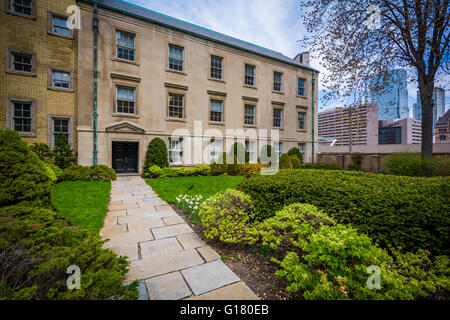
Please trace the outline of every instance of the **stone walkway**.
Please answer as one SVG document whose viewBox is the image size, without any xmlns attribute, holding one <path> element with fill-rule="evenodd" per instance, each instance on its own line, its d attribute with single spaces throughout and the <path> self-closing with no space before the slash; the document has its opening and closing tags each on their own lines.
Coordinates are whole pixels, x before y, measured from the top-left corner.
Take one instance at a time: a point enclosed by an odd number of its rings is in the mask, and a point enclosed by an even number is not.
<svg viewBox="0 0 450 320">
<path fill-rule="evenodd" d="M 112 182 L 111 199 L 103 227 L 100 232 L 100 237 L 111 239 L 103 245 L 113 250 L 119 255 L 127 256 L 130 263 L 130 269 L 123 281 L 128 282 L 135 280 L 139 280 L 140 299 L 161 300 L 194 299 L 238 300 L 245 299 L 254 300 L 259 299 L 220 259 L 219 255 L 199 237 L 169 205 L 159 197 L 140 176 L 120 176 L 117 180 Z"/>
</svg>

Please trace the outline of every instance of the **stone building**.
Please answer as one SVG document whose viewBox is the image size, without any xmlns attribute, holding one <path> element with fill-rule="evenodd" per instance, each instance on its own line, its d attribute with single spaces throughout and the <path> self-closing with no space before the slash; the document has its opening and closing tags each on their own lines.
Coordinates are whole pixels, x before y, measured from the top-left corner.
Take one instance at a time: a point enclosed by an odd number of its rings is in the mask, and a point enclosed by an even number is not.
<svg viewBox="0 0 450 320">
<path fill-rule="evenodd" d="M 0 112 L 0 129 L 16 129 L 28 143 L 43 142 L 53 146 L 55 134 L 60 131 L 65 134 L 76 151 L 77 137 L 75 133 L 77 96 L 75 92 L 77 85 L 76 69 L 77 55 L 77 41 L 76 32 L 68 28 L 66 22 L 69 15 L 66 10 L 72 5 L 76 4 L 75 0 L 0 0 L 0 23 L 1 27 L 0 48 Z"/>
<path fill-rule="evenodd" d="M 279 143 L 274 143 L 277 153 L 286 152 L 293 147 L 300 148 L 308 162 L 313 160 L 313 138 L 317 139 L 317 106 L 318 72 L 307 65 L 309 57 L 305 54 L 292 59 L 273 51 L 124 2 L 111 0 L 93 1 L 77 1 L 81 11 L 81 28 L 78 32 L 78 127 L 78 163 L 84 165 L 91 165 L 96 157 L 99 163 L 114 167 L 119 172 L 140 172 L 148 143 L 155 137 L 161 137 L 168 145 L 170 165 L 191 165 L 199 163 L 208 163 L 223 151 L 228 151 L 229 140 L 235 138 L 244 142 L 252 160 L 256 160 L 261 146 L 268 143 L 258 135 L 247 134 L 265 128 L 270 138 L 270 129 L 279 129 Z M 192 148 L 195 143 L 200 144 L 203 150 L 203 155 Z M 98 114 L 97 124 L 93 123 L 95 106 Z M 229 129 L 242 131 L 234 135 L 229 133 Z M 98 87 L 94 98 L 94 77 Z M 97 43 L 98 52 L 94 53 L 94 43 Z M 97 64 L 95 73 L 94 59 Z"/>
<path fill-rule="evenodd" d="M 450 142 L 450 109 L 448 109 L 444 115 L 436 122 L 434 135 L 435 137 L 435 143 L 444 143 L 449 144 Z"/>
</svg>

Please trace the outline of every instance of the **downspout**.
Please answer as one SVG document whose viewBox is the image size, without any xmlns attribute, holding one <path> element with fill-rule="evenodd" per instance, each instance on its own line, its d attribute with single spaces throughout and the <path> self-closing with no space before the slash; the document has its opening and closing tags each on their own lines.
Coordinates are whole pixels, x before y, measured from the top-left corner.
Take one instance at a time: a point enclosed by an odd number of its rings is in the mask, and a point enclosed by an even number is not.
<svg viewBox="0 0 450 320">
<path fill-rule="evenodd" d="M 94 3 L 94 14 L 92 22 L 93 29 L 94 45 L 94 53 L 93 60 L 94 58 L 93 73 L 93 92 L 94 96 L 93 105 L 93 115 L 92 113 L 93 121 L 93 165 L 97 165 L 97 156 L 98 152 L 97 147 L 97 133 L 98 125 L 97 121 L 98 117 L 97 100 L 97 95 L 98 73 L 98 53 L 97 55 L 98 47 L 98 26 L 99 24 L 97 12 L 98 8 L 97 7 L 97 3 Z"/>
<path fill-rule="evenodd" d="M 314 132 L 315 128 L 314 126 L 315 120 L 314 116 L 315 108 L 315 71 L 312 71 L 312 82 L 311 80 L 312 86 L 312 163 L 316 162 L 315 161 L 315 144 L 314 146 L 315 141 L 315 137 Z"/>
</svg>

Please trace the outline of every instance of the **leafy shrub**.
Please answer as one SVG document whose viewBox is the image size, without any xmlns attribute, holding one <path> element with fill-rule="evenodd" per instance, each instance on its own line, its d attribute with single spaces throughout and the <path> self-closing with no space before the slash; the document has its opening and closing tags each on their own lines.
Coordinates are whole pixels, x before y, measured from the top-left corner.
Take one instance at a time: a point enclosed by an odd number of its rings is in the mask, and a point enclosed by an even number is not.
<svg viewBox="0 0 450 320">
<path fill-rule="evenodd" d="M 330 226 L 324 225 L 316 232 L 311 233 L 306 241 L 301 242 L 300 249 L 304 253 L 300 258 L 297 252 L 289 252 L 282 261 L 272 259 L 282 267 L 275 274 L 280 277 L 285 278 L 288 284 L 287 291 L 295 293 L 301 290 L 305 299 L 323 299 L 327 300 L 344 299 L 413 299 L 414 297 L 398 275 L 387 266 L 393 261 L 388 253 L 372 244 L 371 239 L 365 235 L 360 234 L 354 229 L 344 225 Z M 368 289 L 367 283 L 368 278 L 367 267 L 372 265 L 379 266 L 381 270 L 381 288 L 376 290 Z"/>
<path fill-rule="evenodd" d="M 58 182 L 59 181 L 62 179 L 63 175 L 63 170 L 57 166 L 53 164 L 50 163 L 46 163 L 46 166 L 52 169 L 56 176 Z"/>
<path fill-rule="evenodd" d="M 249 196 L 239 191 L 232 189 L 228 189 L 218 193 L 206 200 L 201 206 L 198 215 L 200 218 L 204 235 L 209 239 L 217 239 L 226 243 L 239 243 L 245 239 L 246 235 L 247 229 L 253 220 L 254 215 L 252 202 Z"/>
<path fill-rule="evenodd" d="M 208 165 L 199 164 L 201 165 L 196 165 L 194 168 L 190 169 L 189 170 L 189 175 L 196 176 L 206 176 L 210 175 L 211 169 L 212 168 Z"/>
<path fill-rule="evenodd" d="M 67 181 L 76 181 L 97 180 L 106 180 L 104 181 L 116 180 L 117 176 L 114 170 L 106 166 L 102 165 L 90 166 L 73 165 L 68 168 L 64 170 L 64 172 L 62 176 L 62 180 Z"/>
<path fill-rule="evenodd" d="M 177 168 L 165 167 L 161 169 L 160 178 L 185 176 L 184 175 L 184 169 L 182 168 Z"/>
<path fill-rule="evenodd" d="M 438 177 L 439 176 L 450 176 L 450 155 L 437 155 L 433 157 L 433 161 L 434 161 Z"/>
<path fill-rule="evenodd" d="M 238 164 L 238 161 L 236 156 L 234 156 L 234 160 L 233 163 L 229 164 L 227 164 L 227 174 L 230 175 L 234 176 L 239 175 L 240 169 L 241 164 Z"/>
<path fill-rule="evenodd" d="M 260 157 L 257 162 L 261 162 L 265 164 L 270 164 L 271 166 L 273 159 L 272 160 L 272 155 L 275 155 L 275 151 L 272 145 L 263 145 L 261 148 L 260 153 Z"/>
<path fill-rule="evenodd" d="M 305 163 L 307 164 L 302 164 L 300 168 L 303 169 L 309 169 L 328 170 L 341 170 L 340 166 L 336 163 Z"/>
<path fill-rule="evenodd" d="M 37 155 L 43 162 L 52 163 L 54 162 L 54 156 L 53 152 L 50 147 L 47 144 L 43 143 L 32 143 L 34 144 L 30 146 L 31 151 L 32 151 L 37 154 Z"/>
<path fill-rule="evenodd" d="M 303 163 L 303 156 L 299 149 L 295 147 L 294 147 L 290 149 L 287 154 L 291 156 L 295 156 L 299 159 L 300 163 Z"/>
<path fill-rule="evenodd" d="M 293 169 L 299 169 L 301 166 L 301 162 L 297 156 L 295 155 L 291 155 L 290 157 L 290 161 Z"/>
<path fill-rule="evenodd" d="M 421 157 L 421 154 L 417 153 L 395 153 L 390 155 L 384 160 L 384 164 L 388 173 L 396 175 L 411 176 L 424 177 L 428 177 L 440 175 L 446 175 L 445 172 L 446 170 L 448 176 L 448 170 L 445 169 L 446 164 L 444 159 L 447 159 L 447 168 L 450 162 L 450 158 L 446 158 L 442 157 L 437 159 L 425 159 Z"/>
<path fill-rule="evenodd" d="M 43 207 L 52 207 L 51 201 L 52 181 L 48 175 L 44 164 L 35 153 L 31 152 L 27 144 L 20 137 L 17 131 L 11 130 L 0 130 L 0 206 L 6 206 L 21 203 L 25 205 L 35 205 Z"/>
<path fill-rule="evenodd" d="M 249 161 L 249 155 L 245 148 L 245 147 L 242 143 L 238 142 L 235 142 L 230 149 L 230 156 L 233 156 L 234 161 L 235 161 L 234 164 L 238 164 L 237 163 L 241 164 L 248 163 Z"/>
<path fill-rule="evenodd" d="M 347 168 L 349 170 L 358 170 L 358 167 L 357 166 L 353 164 L 349 164 Z"/>
<path fill-rule="evenodd" d="M 167 147 L 165 143 L 162 139 L 158 138 L 154 138 L 148 145 L 143 170 L 144 173 L 148 172 L 148 169 L 152 166 L 156 165 L 160 167 L 160 168 L 164 168 L 169 166 L 168 159 L 168 154 Z"/>
<path fill-rule="evenodd" d="M 57 182 L 57 177 L 54 170 L 52 168 L 50 164 L 46 163 L 44 163 L 44 164 L 46 171 L 47 176 L 48 176 L 53 184 Z"/>
<path fill-rule="evenodd" d="M 322 170 L 281 170 L 275 175 L 270 176 L 254 175 L 245 179 L 238 184 L 238 189 L 249 195 L 253 201 L 260 219 L 272 216 L 286 205 L 294 203 L 308 203 L 316 206 L 341 223 L 351 223 L 362 232 L 367 234 L 376 242 L 383 246 L 402 247 L 411 251 L 421 248 L 426 249 L 434 253 L 448 254 L 450 222 L 449 214 L 450 210 L 450 205 L 448 196 L 450 188 L 449 178 L 417 178 L 375 174 L 359 172 Z"/>
<path fill-rule="evenodd" d="M 216 176 L 221 175 L 225 173 L 228 173 L 228 169 L 227 160 L 229 157 L 229 155 L 225 152 L 224 152 L 218 157 L 217 161 L 213 161 L 211 165 L 211 170 L 210 174 L 213 176 Z"/>
<path fill-rule="evenodd" d="M 138 298 L 137 281 L 126 287 L 122 283 L 122 279 L 127 270 L 128 263 L 124 257 L 117 257 L 113 251 L 102 249 L 103 242 L 97 234 L 77 227 L 68 226 L 68 222 L 48 209 L 15 205 L 0 208 L 0 273 L 2 277 L 0 281 L 0 299 L 122 299 L 134 299 Z M 81 270 L 81 290 L 69 290 L 66 285 L 67 277 L 66 270 L 71 265 L 78 265 Z"/>
<path fill-rule="evenodd" d="M 156 178 L 160 177 L 161 173 L 162 173 L 162 169 L 158 166 L 156 165 L 154 165 L 150 167 L 146 173 L 144 173 L 144 175 L 145 177 Z"/>
<path fill-rule="evenodd" d="M 73 154 L 73 150 L 71 149 L 66 136 L 60 132 L 56 136 L 55 146 L 53 150 L 54 160 L 54 164 L 62 169 L 68 168 L 70 166 L 75 163 L 75 158 Z"/>
<path fill-rule="evenodd" d="M 261 163 L 257 162 L 259 163 L 252 164 L 248 163 L 244 164 L 241 164 L 239 167 L 239 175 L 246 175 L 258 173 L 263 168 L 268 166 Z"/>
<path fill-rule="evenodd" d="M 290 156 L 287 154 L 285 153 L 281 155 L 279 161 L 279 168 L 282 169 L 292 169 L 292 165 Z"/>
<path fill-rule="evenodd" d="M 319 210 L 314 206 L 307 204 L 302 204 L 296 203 L 285 207 L 281 210 L 275 213 L 275 216 L 264 220 L 249 231 L 249 243 L 252 244 L 259 242 L 263 245 L 282 252 L 286 252 L 300 246 L 301 242 L 314 232 L 317 232 L 322 225 L 335 225 L 334 220 Z"/>
</svg>

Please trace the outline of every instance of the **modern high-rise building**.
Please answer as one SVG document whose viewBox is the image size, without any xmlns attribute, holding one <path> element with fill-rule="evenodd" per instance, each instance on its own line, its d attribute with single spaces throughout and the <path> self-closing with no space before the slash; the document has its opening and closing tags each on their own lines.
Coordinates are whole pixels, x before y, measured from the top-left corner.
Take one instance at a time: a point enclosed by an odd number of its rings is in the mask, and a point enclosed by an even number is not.
<svg viewBox="0 0 450 320">
<path fill-rule="evenodd" d="M 434 129 L 436 123 L 440 117 L 441 117 L 445 114 L 446 110 L 445 101 L 445 90 L 442 88 L 437 87 L 434 89 L 433 96 L 434 105 L 433 112 L 433 127 Z M 418 120 L 422 120 L 422 111 L 420 97 L 420 93 L 418 89 L 417 92 L 417 103 L 413 104 L 414 110 L 413 109 L 414 118 Z"/>
<path fill-rule="evenodd" d="M 396 69 L 388 71 L 387 75 L 381 75 L 373 77 L 366 86 L 366 92 L 365 96 L 370 103 L 377 102 L 378 104 L 378 116 L 379 120 L 407 118 L 410 116 L 409 115 L 407 81 L 407 72 L 402 69 Z"/>
</svg>

